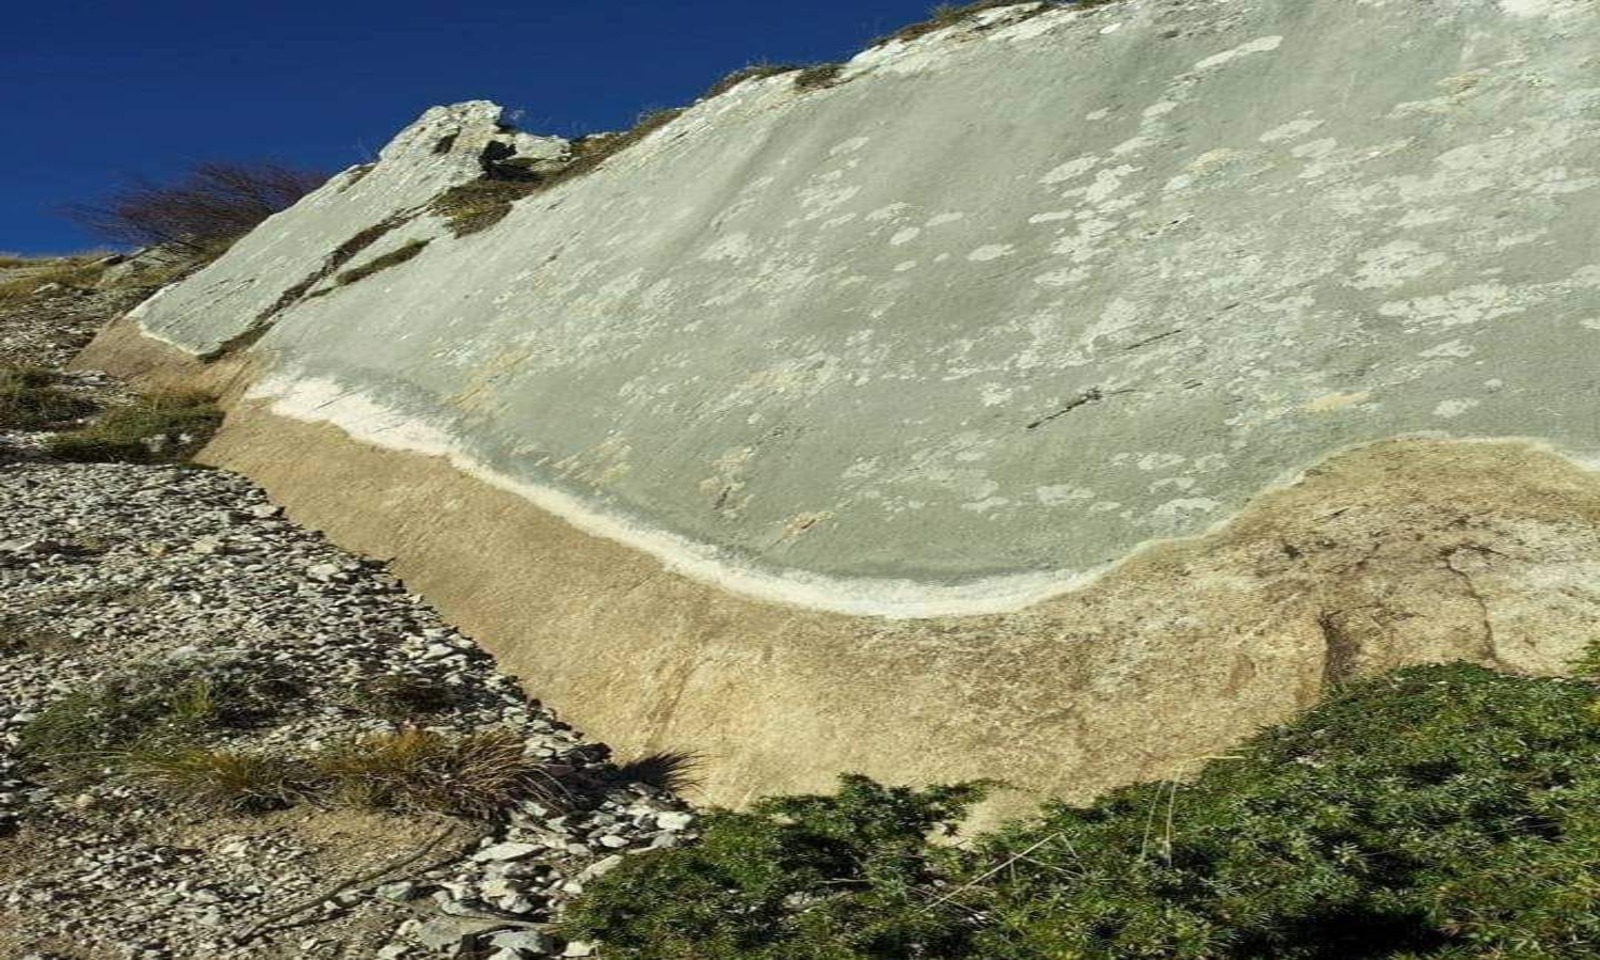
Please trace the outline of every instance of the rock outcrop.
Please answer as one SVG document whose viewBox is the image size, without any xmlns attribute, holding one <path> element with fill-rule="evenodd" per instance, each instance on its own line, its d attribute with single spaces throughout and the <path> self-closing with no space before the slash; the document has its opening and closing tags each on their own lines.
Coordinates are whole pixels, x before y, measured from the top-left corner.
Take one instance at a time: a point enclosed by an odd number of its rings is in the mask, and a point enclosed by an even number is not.
<svg viewBox="0 0 1600 960">
<path fill-rule="evenodd" d="M 1600 616 L 1600 421 L 1600 10 L 1586 0 L 1433 0 L 1427 3 L 1133 0 L 1086 9 L 1000 8 L 945 30 L 866 51 L 817 90 L 783 76 L 750 80 L 704 102 L 586 173 L 531 192 L 490 228 L 456 237 L 433 199 L 510 159 L 557 168 L 573 145 L 506 131 L 487 102 L 432 109 L 370 168 L 348 171 L 104 333 L 82 363 L 230 388 L 233 416 L 207 456 L 244 471 L 344 544 L 395 560 L 398 571 L 586 729 L 624 746 L 696 748 L 712 756 L 711 798 L 817 787 L 842 768 L 900 780 L 999 775 L 1030 789 L 1082 796 L 1136 778 L 1179 773 L 1356 671 L 1461 656 L 1527 672 L 1559 672 Z"/>
</svg>

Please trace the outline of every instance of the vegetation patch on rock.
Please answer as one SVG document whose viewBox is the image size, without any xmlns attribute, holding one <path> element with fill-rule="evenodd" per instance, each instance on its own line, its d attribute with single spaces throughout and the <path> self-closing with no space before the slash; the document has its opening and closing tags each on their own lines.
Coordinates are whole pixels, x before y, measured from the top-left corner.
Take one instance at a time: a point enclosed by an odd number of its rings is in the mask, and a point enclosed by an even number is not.
<svg viewBox="0 0 1600 960">
<path fill-rule="evenodd" d="M 394 250 L 376 257 L 362 265 L 342 272 L 336 278 L 336 283 L 341 286 L 350 284 L 388 268 L 408 261 L 418 255 L 429 243 L 424 239 L 412 239 Z"/>
<path fill-rule="evenodd" d="M 587 173 L 605 161 L 641 141 L 682 114 L 683 109 L 666 109 L 644 114 L 632 129 L 619 133 L 591 135 L 572 141 L 570 157 L 557 165 L 527 164 L 513 160 L 489 164 L 484 176 L 450 188 L 432 201 L 431 211 L 445 218 L 453 235 L 462 237 L 488 229 L 509 214 L 516 201 Z"/>
<path fill-rule="evenodd" d="M 715 84 L 703 95 L 703 100 L 715 97 L 727 92 L 750 80 L 761 79 L 802 70 L 802 66 L 794 64 L 779 64 L 762 62 L 750 65 L 727 75 Z"/>
</svg>

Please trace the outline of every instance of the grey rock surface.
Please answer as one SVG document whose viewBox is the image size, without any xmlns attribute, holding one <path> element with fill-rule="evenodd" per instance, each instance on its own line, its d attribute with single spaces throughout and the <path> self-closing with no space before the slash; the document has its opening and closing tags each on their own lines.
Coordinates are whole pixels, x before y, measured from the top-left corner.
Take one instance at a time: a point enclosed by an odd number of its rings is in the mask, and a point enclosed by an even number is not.
<svg viewBox="0 0 1600 960">
<path fill-rule="evenodd" d="M 1134 0 L 1022 19 L 1013 10 L 859 55 L 829 90 L 797 91 L 788 76 L 752 81 L 707 101 L 591 173 L 524 200 L 492 230 L 455 240 L 437 217 L 417 216 L 372 249 L 431 237 L 422 255 L 361 282 L 283 307 L 255 349 L 277 412 L 334 424 L 371 443 L 438 454 L 581 525 L 653 553 L 683 572 L 754 595 L 847 612 L 922 615 L 1012 609 L 1073 586 L 1153 540 L 1203 533 L 1264 488 L 1354 444 L 1402 435 L 1544 438 L 1578 459 L 1600 456 L 1592 397 L 1600 362 L 1600 8 L 1582 0 L 1442 0 L 1426 3 Z M 144 305 L 142 330 L 199 355 L 229 343 L 344 238 L 471 176 L 473 151 L 497 133 L 490 104 L 435 109 L 391 144 L 365 177 L 344 176 L 263 227 L 211 268 Z M 447 152 L 436 152 L 446 128 L 462 131 Z"/>
</svg>

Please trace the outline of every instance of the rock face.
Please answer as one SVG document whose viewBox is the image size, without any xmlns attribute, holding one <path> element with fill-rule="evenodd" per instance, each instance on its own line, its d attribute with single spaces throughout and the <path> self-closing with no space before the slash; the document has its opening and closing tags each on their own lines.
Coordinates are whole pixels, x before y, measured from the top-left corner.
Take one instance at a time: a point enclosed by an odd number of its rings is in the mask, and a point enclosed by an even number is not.
<svg viewBox="0 0 1600 960">
<path fill-rule="evenodd" d="M 711 796 L 818 786 L 842 767 L 903 779 L 993 775 L 1068 794 L 1175 770 L 1310 701 L 1330 678 L 1415 660 L 1466 657 L 1526 670 L 1560 670 L 1600 611 L 1600 481 L 1581 467 L 1600 456 L 1600 149 L 1600 10 L 1585 0 L 1437 0 L 1429 3 L 1132 0 L 1086 10 L 1006 8 L 856 57 L 829 88 L 802 90 L 787 76 L 750 81 L 705 102 L 589 173 L 527 197 L 490 230 L 455 238 L 428 200 L 480 174 L 485 149 L 550 162 L 569 145 L 504 131 L 484 102 L 436 109 L 399 136 L 369 173 L 347 172 L 101 337 L 82 362 L 238 386 L 234 416 L 209 456 L 255 475 L 305 519 L 384 557 L 585 726 L 615 742 L 700 748 L 716 757 Z M 336 267 L 428 241 L 410 260 L 341 286 L 329 261 L 378 224 L 384 231 Z"/>
</svg>

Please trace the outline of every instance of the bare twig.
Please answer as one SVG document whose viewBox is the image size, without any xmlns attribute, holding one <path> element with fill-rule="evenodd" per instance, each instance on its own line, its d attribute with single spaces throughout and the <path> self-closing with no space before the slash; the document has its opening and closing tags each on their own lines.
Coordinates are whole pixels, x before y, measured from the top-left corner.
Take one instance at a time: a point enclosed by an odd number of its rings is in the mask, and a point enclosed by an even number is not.
<svg viewBox="0 0 1600 960">
<path fill-rule="evenodd" d="M 1008 868 L 1034 851 L 1062 835 L 1058 833 L 1044 838 L 1008 858 L 997 866 L 958 887 L 926 906 L 923 910 L 930 910 L 973 888 Z"/>
<path fill-rule="evenodd" d="M 238 936 L 237 941 L 242 944 L 251 941 L 273 926 L 298 914 L 322 904 L 355 887 L 367 885 L 415 863 L 423 858 L 456 833 L 461 824 L 452 821 L 419 848 L 374 870 L 346 880 L 312 897 L 297 902 L 260 920 Z M 421 873 L 460 858 L 459 851 L 416 872 Z"/>
</svg>

